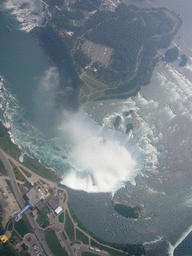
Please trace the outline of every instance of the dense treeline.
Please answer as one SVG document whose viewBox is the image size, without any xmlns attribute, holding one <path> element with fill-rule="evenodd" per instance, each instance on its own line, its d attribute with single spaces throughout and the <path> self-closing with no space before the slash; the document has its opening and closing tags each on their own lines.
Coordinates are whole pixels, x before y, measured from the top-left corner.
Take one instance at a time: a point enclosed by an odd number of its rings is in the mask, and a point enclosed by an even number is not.
<svg viewBox="0 0 192 256">
<path fill-rule="evenodd" d="M 79 50 L 75 50 L 73 54 L 73 57 L 76 64 L 76 70 L 79 72 L 81 72 L 82 69 L 89 64 L 90 64 L 91 60 L 91 58 L 86 55 L 81 49 L 77 49 Z"/>
<path fill-rule="evenodd" d="M 146 44 L 153 36 L 166 34 L 172 30 L 174 24 L 172 20 L 167 17 L 162 10 L 157 12 L 139 12 L 135 7 L 131 6 L 126 6 L 125 4 L 121 4 L 116 8 L 115 12 L 97 11 L 99 12 L 95 13 L 85 25 L 85 27 L 87 30 L 92 27 L 96 28 L 90 31 L 91 32 L 85 34 L 85 38 L 95 43 L 107 46 L 114 49 L 114 53 L 112 57 L 113 60 L 110 67 L 114 70 L 120 72 L 127 72 L 131 74 L 135 69 L 136 64 L 138 60 L 138 54 L 142 46 Z M 115 74 L 111 72 L 112 80 L 115 78 Z M 116 74 L 116 79 L 119 80 L 119 78 Z"/>
<path fill-rule="evenodd" d="M 95 10 L 99 8 L 102 2 L 102 0 L 77 0 L 73 5 L 72 7 L 74 8 L 83 9 L 81 10 L 91 11 Z"/>
<path fill-rule="evenodd" d="M 61 81 L 59 90 L 58 95 L 58 101 L 62 101 L 66 107 L 73 107 L 73 108 L 77 107 L 76 97 L 77 97 L 79 86 L 82 82 L 79 78 L 74 65 L 74 62 L 70 53 L 69 47 L 68 45 L 67 38 L 62 39 L 57 31 L 52 26 L 48 26 L 44 28 L 36 28 L 33 32 L 39 43 L 43 48 L 50 61 L 53 65 L 57 67 L 60 72 Z M 70 78 L 70 83 L 69 81 Z"/>
</svg>

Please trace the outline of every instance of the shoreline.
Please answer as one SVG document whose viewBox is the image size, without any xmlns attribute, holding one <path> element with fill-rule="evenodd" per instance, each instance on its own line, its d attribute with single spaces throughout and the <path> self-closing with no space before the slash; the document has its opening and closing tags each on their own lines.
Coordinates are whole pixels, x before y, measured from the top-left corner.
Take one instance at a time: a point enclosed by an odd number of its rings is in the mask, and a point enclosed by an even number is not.
<svg viewBox="0 0 192 256">
<path fill-rule="evenodd" d="M 47 166 L 43 165 L 39 159 L 28 156 L 28 160 L 23 162 L 19 160 L 22 154 L 22 150 L 15 142 L 11 133 L 11 130 L 5 126 L 3 121 L 0 118 L 0 139 L 4 136 L 6 136 L 6 139 L 9 146 L 7 147 L 10 148 L 11 148 L 9 152 L 5 149 L 8 148 L 3 144 L 4 142 L 0 140 L 0 147 L 8 154 L 9 154 L 18 161 L 30 169 L 32 169 L 33 172 L 43 177 L 51 180 L 51 176 L 52 177 L 54 181 L 59 183 L 60 185 L 61 177 L 59 177 L 54 169 L 46 167 Z M 13 150 L 17 151 L 15 152 L 17 153 L 13 153 Z M 38 174 L 41 173 L 42 175 Z"/>
</svg>

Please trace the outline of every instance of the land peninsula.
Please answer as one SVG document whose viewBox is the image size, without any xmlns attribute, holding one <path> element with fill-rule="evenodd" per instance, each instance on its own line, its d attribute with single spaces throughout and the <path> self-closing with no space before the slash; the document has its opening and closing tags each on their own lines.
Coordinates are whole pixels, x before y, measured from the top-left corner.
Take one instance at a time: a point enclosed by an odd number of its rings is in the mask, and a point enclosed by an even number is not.
<svg viewBox="0 0 192 256">
<path fill-rule="evenodd" d="M 60 87 L 60 100 L 68 98 L 74 102 L 81 104 L 86 104 L 92 101 L 115 98 L 127 98 L 138 93 L 142 85 L 147 85 L 150 81 L 153 70 L 159 60 L 157 56 L 157 50 L 163 48 L 168 48 L 173 38 L 178 31 L 182 23 L 181 19 L 173 12 L 165 8 L 145 9 L 139 9 L 133 5 L 119 4 L 114 11 L 107 9 L 102 9 L 99 3 L 94 5 L 92 10 L 89 5 L 84 9 L 82 8 L 84 1 L 79 1 L 67 8 L 62 5 L 58 6 L 53 4 L 49 6 L 49 1 L 46 2 L 49 7 L 49 14 L 46 18 L 48 24 L 44 27 L 36 27 L 31 33 L 35 36 L 36 40 L 43 48 L 49 58 L 50 62 L 55 65 L 63 76 L 71 79 L 70 87 L 67 83 L 62 83 Z M 68 91 L 66 93 L 66 87 L 68 87 Z"/>
</svg>

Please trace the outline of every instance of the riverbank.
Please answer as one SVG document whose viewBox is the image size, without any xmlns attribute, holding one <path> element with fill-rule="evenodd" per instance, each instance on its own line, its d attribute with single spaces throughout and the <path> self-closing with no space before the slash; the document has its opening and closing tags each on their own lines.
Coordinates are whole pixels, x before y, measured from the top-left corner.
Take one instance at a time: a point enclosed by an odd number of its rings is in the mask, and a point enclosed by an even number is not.
<svg viewBox="0 0 192 256">
<path fill-rule="evenodd" d="M 20 148 L 14 143 L 12 138 L 10 129 L 6 128 L 3 124 L 4 123 L 0 122 L 0 148 L 1 148 L 8 154 L 14 158 L 14 159 L 19 160 L 20 157 L 22 152 Z M 30 169 L 35 173 L 47 179 L 55 182 L 59 182 L 61 181 L 61 177 L 58 176 L 56 172 L 52 170 L 47 168 L 41 164 L 38 160 L 39 159 L 34 159 L 30 157 L 26 158 L 28 159 L 22 164 L 24 165 Z"/>
</svg>

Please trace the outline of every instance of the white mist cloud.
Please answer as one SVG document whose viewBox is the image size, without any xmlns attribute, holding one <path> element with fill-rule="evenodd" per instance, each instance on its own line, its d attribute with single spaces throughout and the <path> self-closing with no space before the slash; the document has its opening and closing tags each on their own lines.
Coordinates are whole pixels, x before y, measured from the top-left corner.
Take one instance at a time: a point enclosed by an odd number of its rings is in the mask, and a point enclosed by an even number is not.
<svg viewBox="0 0 192 256">
<path fill-rule="evenodd" d="M 78 114 L 68 115 L 68 122 L 63 125 L 62 131 L 68 134 L 73 143 L 73 147 L 71 151 L 70 163 L 73 167 L 73 169 L 63 177 L 63 183 L 74 189 L 87 191 L 88 192 L 114 192 L 121 187 L 123 187 L 125 182 L 130 181 L 135 178 L 137 173 L 136 169 L 137 165 L 136 160 L 133 159 L 130 152 L 117 140 L 110 138 L 105 140 L 100 135 L 102 127 L 97 126 L 98 130 L 94 125 L 92 127 L 88 126 L 81 118 Z"/>
<path fill-rule="evenodd" d="M 59 87 L 60 79 L 59 73 L 56 67 L 50 67 L 45 73 L 40 82 L 36 92 L 35 94 L 34 101 L 35 117 L 37 121 L 43 128 L 48 127 L 46 128 L 50 127 L 53 128 L 53 123 L 57 123 L 56 119 L 59 114 L 59 111 L 56 111 L 56 102 L 57 92 Z"/>
<path fill-rule="evenodd" d="M 14 14 L 18 20 L 22 25 L 22 29 L 27 31 L 28 32 L 34 28 L 34 27 L 39 26 L 41 25 L 44 19 L 44 7 L 40 1 L 36 0 L 7 0 L 4 4 L 5 8 L 10 9 L 12 10 L 12 14 Z"/>
</svg>

